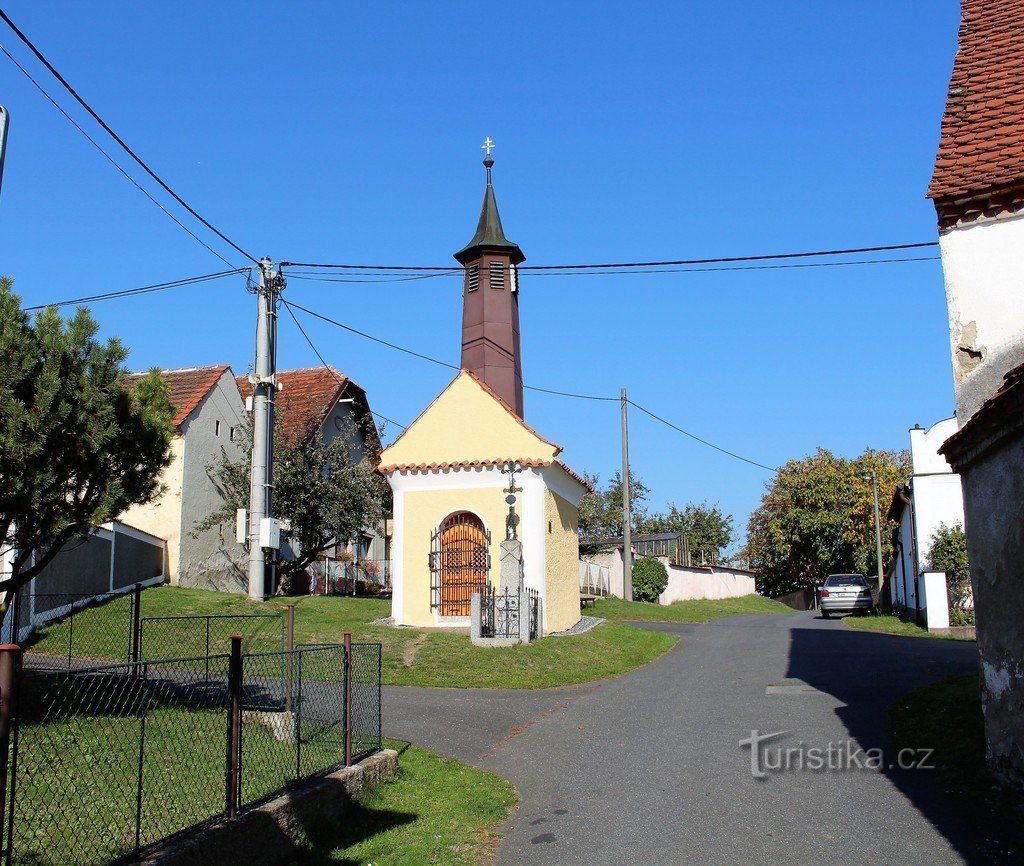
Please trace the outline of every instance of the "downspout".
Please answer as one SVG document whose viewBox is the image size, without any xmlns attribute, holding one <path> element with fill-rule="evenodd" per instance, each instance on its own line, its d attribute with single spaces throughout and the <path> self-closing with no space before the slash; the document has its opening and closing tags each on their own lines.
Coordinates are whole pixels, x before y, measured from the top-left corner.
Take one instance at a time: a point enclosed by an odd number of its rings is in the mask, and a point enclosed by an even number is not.
<svg viewBox="0 0 1024 866">
<path fill-rule="evenodd" d="M 904 488 L 899 491 L 899 497 L 909 508 L 910 514 L 913 573 L 915 592 L 915 610 L 914 621 L 919 624 L 920 618 L 920 609 L 918 560 L 918 543 L 915 511 L 912 496 L 907 495 Z M 906 589 L 905 576 L 904 576 L 904 584 Z"/>
</svg>

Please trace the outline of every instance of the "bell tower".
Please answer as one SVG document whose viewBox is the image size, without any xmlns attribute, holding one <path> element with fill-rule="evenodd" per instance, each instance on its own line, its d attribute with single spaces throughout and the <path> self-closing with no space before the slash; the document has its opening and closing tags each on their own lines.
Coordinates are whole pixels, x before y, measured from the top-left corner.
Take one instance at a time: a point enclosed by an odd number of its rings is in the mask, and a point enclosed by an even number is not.
<svg viewBox="0 0 1024 866">
<path fill-rule="evenodd" d="M 492 168 L 494 161 L 490 154 L 494 144 L 488 137 L 482 146 L 485 151 L 486 187 L 476 233 L 467 245 L 453 256 L 465 268 L 461 366 L 478 376 L 522 418 L 524 409 L 519 316 L 519 287 L 516 266 L 526 259 L 519 246 L 505 238 L 492 185 Z"/>
</svg>

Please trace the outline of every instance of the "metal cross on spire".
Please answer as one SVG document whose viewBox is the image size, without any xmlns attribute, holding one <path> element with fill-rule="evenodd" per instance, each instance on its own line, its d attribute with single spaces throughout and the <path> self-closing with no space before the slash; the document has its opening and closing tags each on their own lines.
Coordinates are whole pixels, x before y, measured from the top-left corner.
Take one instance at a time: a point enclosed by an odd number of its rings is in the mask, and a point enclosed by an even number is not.
<svg viewBox="0 0 1024 866">
<path fill-rule="evenodd" d="M 487 156 L 490 156 L 491 150 L 495 146 L 491 138 L 488 135 L 480 149 L 485 149 Z"/>
</svg>

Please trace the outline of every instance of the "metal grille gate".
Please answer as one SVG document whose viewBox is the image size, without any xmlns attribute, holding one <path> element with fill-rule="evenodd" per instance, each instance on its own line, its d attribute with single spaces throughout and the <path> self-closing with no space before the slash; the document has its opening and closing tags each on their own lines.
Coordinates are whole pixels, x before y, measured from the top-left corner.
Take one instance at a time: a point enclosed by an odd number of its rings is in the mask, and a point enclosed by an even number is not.
<svg viewBox="0 0 1024 866">
<path fill-rule="evenodd" d="M 472 596 L 487 585 L 490 566 L 490 533 L 484 529 L 482 522 L 477 516 L 468 512 L 459 512 L 448 517 L 432 535 L 429 562 L 431 574 L 431 608 L 439 610 L 441 616 L 469 617 Z"/>
</svg>

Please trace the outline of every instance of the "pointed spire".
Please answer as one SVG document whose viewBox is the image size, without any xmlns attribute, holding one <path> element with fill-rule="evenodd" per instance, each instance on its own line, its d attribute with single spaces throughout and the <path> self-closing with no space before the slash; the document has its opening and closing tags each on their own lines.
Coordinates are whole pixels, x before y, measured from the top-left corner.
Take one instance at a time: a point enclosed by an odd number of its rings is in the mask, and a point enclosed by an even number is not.
<svg viewBox="0 0 1024 866">
<path fill-rule="evenodd" d="M 466 264 L 475 259 L 485 250 L 504 252 L 510 256 L 513 264 L 519 264 L 526 258 L 519 247 L 505 237 L 492 184 L 492 169 L 494 162 L 489 150 L 495 145 L 488 137 L 483 146 L 487 153 L 483 161 L 486 171 L 486 188 L 476 233 L 468 244 L 453 256 L 462 264 Z"/>
</svg>

